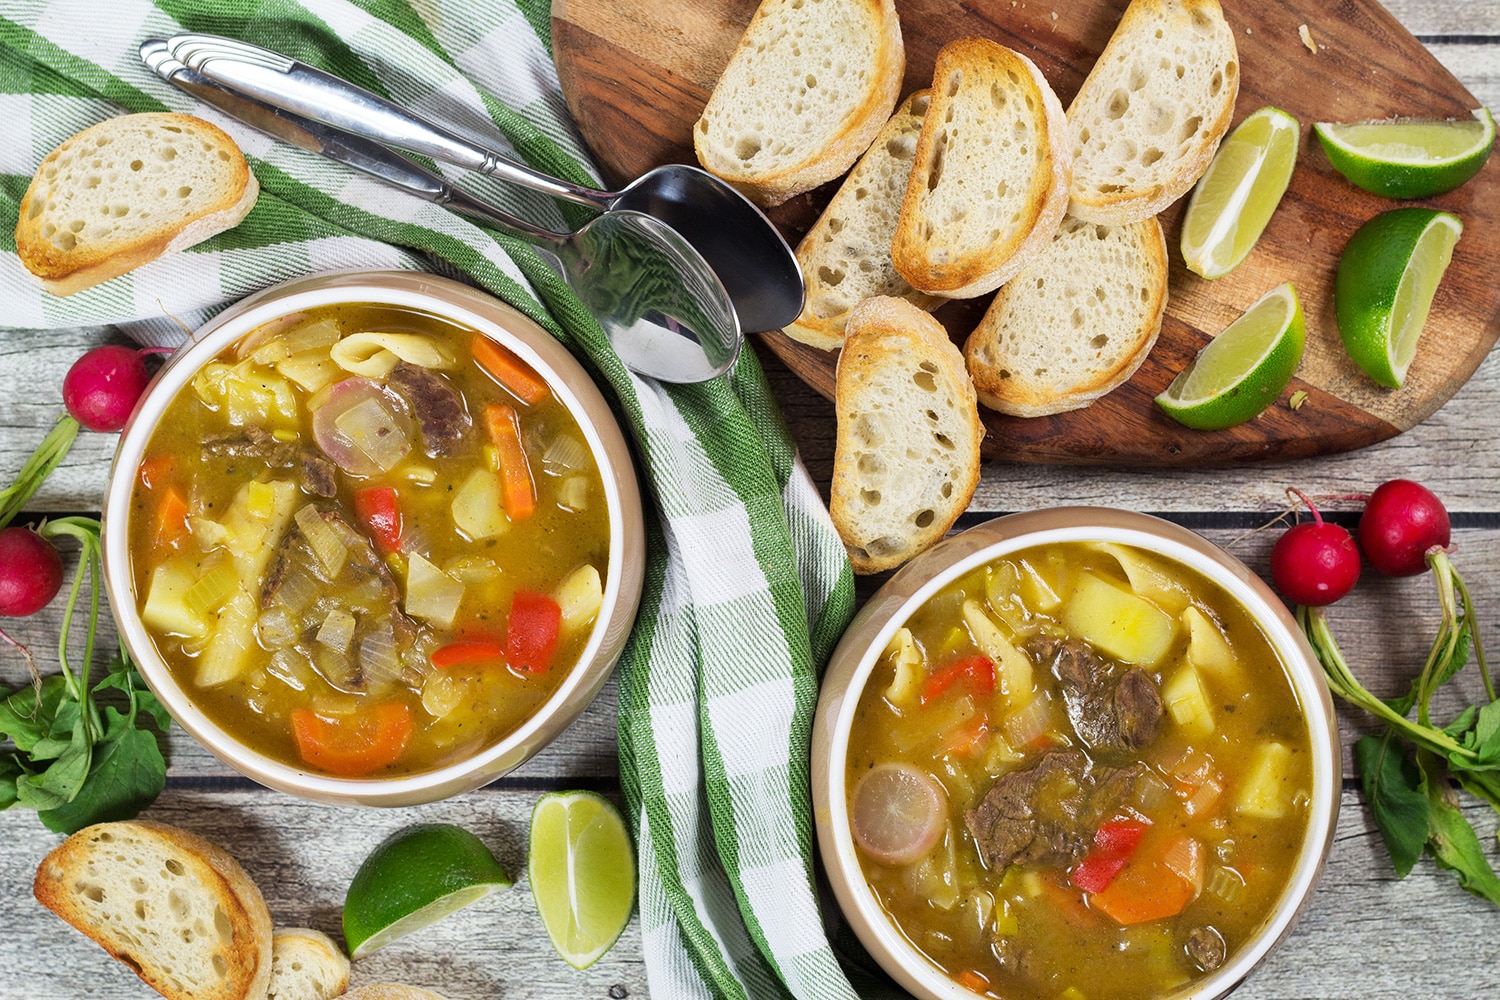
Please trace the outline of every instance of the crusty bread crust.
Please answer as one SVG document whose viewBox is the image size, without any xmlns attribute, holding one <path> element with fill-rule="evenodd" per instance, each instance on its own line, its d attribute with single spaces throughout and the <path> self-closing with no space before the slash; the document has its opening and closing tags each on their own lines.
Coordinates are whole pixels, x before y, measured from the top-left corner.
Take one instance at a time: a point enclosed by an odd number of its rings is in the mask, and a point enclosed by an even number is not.
<svg viewBox="0 0 1500 1000">
<path fill-rule="evenodd" d="M 868 27 L 867 50 L 839 54 L 870 66 L 866 86 L 847 106 L 825 108 L 826 125 L 790 163 L 765 170 L 751 165 L 733 153 L 736 140 L 722 119 L 761 112 L 773 116 L 782 112 L 773 107 L 737 106 L 728 86 L 748 74 L 746 103 L 755 103 L 755 72 L 767 43 L 778 40 L 778 25 L 784 10 L 800 0 L 762 0 L 693 130 L 695 152 L 701 165 L 764 207 L 774 206 L 842 175 L 861 156 L 890 117 L 899 97 L 905 66 L 904 46 L 893 0 L 837 0 L 848 7 L 851 18 Z M 776 121 L 765 121 L 766 135 L 776 135 Z M 818 61 L 821 52 L 807 50 L 801 58 Z M 806 66 L 814 74 L 821 71 L 821 60 Z M 779 53 L 789 60 L 798 59 L 788 53 Z"/>
<path fill-rule="evenodd" d="M 336 943 L 323 932 L 307 928 L 277 928 L 273 934 L 272 951 L 272 971 L 266 1000 L 326 1000 L 343 995 L 347 989 L 351 963 Z"/>
<path fill-rule="evenodd" d="M 261 893 L 232 856 L 218 846 L 190 832 L 162 824 L 140 820 L 93 825 L 71 836 L 44 858 L 36 873 L 33 889 L 37 901 L 136 971 L 142 980 L 170 1000 L 263 1000 L 268 992 L 272 965 L 272 920 Z M 167 864 L 155 877 L 162 879 L 180 879 L 210 896 L 230 927 L 228 940 L 224 940 L 222 927 L 209 928 L 196 944 L 182 944 L 182 949 L 213 946 L 216 967 L 222 961 L 220 988 L 202 993 L 173 985 L 173 977 L 156 959 L 150 945 L 117 920 L 100 923 L 96 906 L 111 892 L 125 894 L 134 870 L 125 859 L 130 843 L 162 851 L 182 872 Z M 147 882 L 144 893 L 168 893 Z M 150 916 L 146 919 L 169 920 L 166 913 Z"/>
<path fill-rule="evenodd" d="M 1068 110 L 1074 166 L 1069 214 L 1084 221 L 1123 226 L 1159 213 L 1188 191 L 1208 167 L 1232 121 L 1239 84 L 1237 47 L 1218 0 L 1133 0 Z M 1150 118 L 1166 106 L 1159 100 L 1130 99 L 1133 94 L 1151 95 L 1161 71 L 1173 66 L 1172 46 L 1185 46 L 1206 57 L 1210 65 L 1201 70 L 1177 64 L 1176 78 L 1205 82 L 1198 106 L 1170 107 L 1173 118 L 1160 127 Z M 1126 142 L 1136 146 L 1130 161 L 1154 148 L 1162 167 L 1154 170 L 1142 159 L 1141 179 L 1133 181 L 1115 170 L 1121 156 L 1116 148 Z M 1169 145 L 1196 111 L 1201 121 L 1191 138 Z M 1125 108 L 1113 105 L 1123 94 Z M 1165 37 L 1156 38 L 1158 27 Z"/>
<path fill-rule="evenodd" d="M 15 235 L 19 259 L 49 293 L 67 296 L 120 275 L 164 255 L 187 248 L 237 224 L 250 210 L 258 195 L 259 185 L 234 141 L 218 127 L 202 119 L 174 113 L 149 113 L 108 119 L 68 138 L 42 160 L 21 203 Z M 121 147 L 110 148 L 125 131 L 149 126 L 170 127 L 207 145 L 215 158 L 216 184 L 211 198 L 195 200 L 186 211 L 171 199 L 152 196 L 153 220 L 149 223 L 133 222 L 125 236 L 105 236 L 98 239 L 79 238 L 71 248 L 57 244 L 46 227 L 59 225 L 53 210 L 57 197 L 125 165 L 114 161 Z M 99 166 L 77 167 L 76 175 L 58 174 L 58 160 L 71 154 L 95 156 Z"/>
<path fill-rule="evenodd" d="M 894 568 L 941 539 L 968 505 L 979 480 L 981 440 L 985 431 L 978 418 L 976 397 L 960 353 L 938 321 L 910 302 L 893 296 L 864 299 L 850 314 L 836 376 L 837 439 L 829 509 L 856 573 L 867 574 Z"/>
<path fill-rule="evenodd" d="M 900 209 L 916 141 L 928 103 L 929 91 L 912 93 L 883 128 L 795 251 L 808 289 L 804 308 L 799 318 L 782 331 L 793 339 L 827 351 L 842 347 L 846 318 L 859 300 L 876 295 L 897 295 L 925 309 L 934 308 L 944 300 L 916 291 L 895 272 L 890 255 L 891 238 Z"/>
<path fill-rule="evenodd" d="M 964 354 L 980 402 L 988 408 L 1013 416 L 1036 417 L 1085 407 L 1128 380 L 1148 355 L 1159 335 L 1167 304 L 1169 262 L 1164 234 L 1156 217 L 1151 217 L 1126 227 L 1107 227 L 1068 218 L 1048 251 L 1003 286 L 965 345 Z M 1107 329 L 1113 339 L 1097 345 L 1091 342 L 1105 330 L 1091 312 L 1097 309 L 1106 309 L 1108 318 L 1130 329 Z M 1044 372 L 1026 370 L 1036 364 L 1046 365 Z"/>
<path fill-rule="evenodd" d="M 931 105 L 921 132 L 891 252 L 896 269 L 915 289 L 946 297 L 973 297 L 995 290 L 1046 247 L 1066 211 L 1071 174 L 1071 148 L 1066 119 L 1059 100 L 1037 67 L 1026 57 L 988 39 L 967 38 L 945 45 L 936 58 Z M 1005 164 L 1021 164 L 1021 182 L 1016 191 L 998 174 Z M 992 124 L 1002 113 L 1026 129 L 1018 139 Z M 997 222 L 990 219 L 1002 204 L 1016 213 Z M 995 108 L 993 94 L 1006 94 L 1009 107 Z M 979 105 L 978 110 L 964 116 L 966 102 Z"/>
</svg>

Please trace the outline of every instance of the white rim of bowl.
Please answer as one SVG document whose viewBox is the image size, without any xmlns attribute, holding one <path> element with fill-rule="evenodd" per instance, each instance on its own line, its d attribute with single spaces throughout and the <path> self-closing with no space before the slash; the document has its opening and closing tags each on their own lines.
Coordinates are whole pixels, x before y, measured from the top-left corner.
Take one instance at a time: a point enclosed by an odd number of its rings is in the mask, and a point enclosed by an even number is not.
<svg viewBox="0 0 1500 1000">
<path fill-rule="evenodd" d="M 1342 787 L 1342 774 L 1334 774 L 1330 762 L 1336 759 L 1330 727 L 1313 725 L 1310 710 L 1322 711 L 1323 700 L 1315 682 L 1298 668 L 1303 662 L 1296 637 L 1278 616 L 1260 613 L 1266 602 L 1250 583 L 1223 563 L 1186 544 L 1139 529 L 1077 526 L 1041 530 L 1012 536 L 977 550 L 940 572 L 905 599 L 868 644 L 839 707 L 834 724 L 828 771 L 830 824 L 837 853 L 845 869 L 855 876 L 849 880 L 852 897 L 863 919 L 889 951 L 901 957 L 904 969 L 933 993 L 954 1000 L 972 1000 L 976 995 L 940 972 L 930 959 L 910 942 L 879 903 L 865 878 L 850 830 L 846 791 L 847 747 L 853 718 L 871 673 L 894 633 L 938 590 L 975 568 L 1022 549 L 1067 542 L 1106 541 L 1135 546 L 1184 564 L 1221 587 L 1252 614 L 1279 657 L 1302 712 L 1312 748 L 1313 786 L 1308 822 L 1294 874 L 1254 939 L 1235 953 L 1218 970 L 1168 996 L 1173 999 L 1221 997 L 1234 988 L 1289 931 L 1322 868 Z"/>
<path fill-rule="evenodd" d="M 583 403 L 560 374 L 530 345 L 494 321 L 453 302 L 419 291 L 373 284 L 337 284 L 268 297 L 229 319 L 200 337 L 201 326 L 159 372 L 122 437 L 111 470 L 104 517 L 105 584 L 116 623 L 133 650 L 149 651 L 151 662 L 138 664 L 174 718 L 190 720 L 187 729 L 221 758 L 251 760 L 253 769 L 270 781 L 305 789 L 313 794 L 347 799 L 358 797 L 394 798 L 422 793 L 479 771 L 533 736 L 584 681 L 588 671 L 583 669 L 597 654 L 607 635 L 607 624 L 621 600 L 624 548 L 624 522 L 617 473 L 595 425 L 581 418 Z M 171 673 L 138 616 L 127 530 L 109 531 L 110 524 L 128 525 L 134 477 L 162 414 L 202 366 L 262 324 L 301 310 L 340 304 L 393 306 L 418 311 L 481 333 L 517 354 L 540 374 L 573 415 L 599 467 L 609 509 L 610 547 L 604 598 L 590 639 L 557 689 L 515 729 L 476 755 L 438 769 L 402 777 L 344 778 L 326 776 L 282 763 L 238 740 L 200 710 Z M 115 487 L 118 477 L 128 470 L 130 487 Z M 121 611 L 128 597 L 129 613 Z"/>
</svg>

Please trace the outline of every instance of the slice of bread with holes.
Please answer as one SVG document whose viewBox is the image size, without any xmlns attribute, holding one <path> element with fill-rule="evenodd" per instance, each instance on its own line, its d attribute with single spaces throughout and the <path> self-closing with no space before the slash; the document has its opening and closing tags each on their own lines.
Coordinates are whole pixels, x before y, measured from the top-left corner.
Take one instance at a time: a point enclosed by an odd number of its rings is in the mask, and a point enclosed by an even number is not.
<svg viewBox="0 0 1500 1000">
<path fill-rule="evenodd" d="M 1028 418 L 1084 407 L 1126 381 L 1147 357 L 1159 334 L 1167 303 L 1168 263 L 1164 233 L 1155 217 L 1119 228 L 1068 218 L 1043 254 L 1000 289 L 977 329 L 967 339 L 964 354 L 981 404 L 1000 412 Z"/>
<path fill-rule="evenodd" d="M 1231 122 L 1239 83 L 1238 60 L 1234 37 L 1217 0 L 1134 0 L 1067 111 L 1074 163 L 1069 214 L 1085 221 L 1123 226 L 1157 214 L 1188 191 L 1207 168 Z"/>
<path fill-rule="evenodd" d="M 44 858 L 36 873 L 33 889 L 36 900 L 133 969 L 151 987 L 172 1000 L 263 1000 L 267 995 L 272 969 L 272 920 L 259 890 L 225 850 L 187 831 L 150 821 L 100 823 L 73 834 Z"/>
<path fill-rule="evenodd" d="M 184 249 L 238 224 L 252 208 L 260 189 L 239 148 L 229 136 L 211 123 L 184 114 L 144 113 L 111 118 L 72 136 L 43 159 L 21 203 L 15 236 L 19 258 L 46 290 L 61 297 L 121 275 L 164 255 Z"/>
<path fill-rule="evenodd" d="M 807 288 L 806 302 L 801 316 L 782 331 L 793 339 L 828 351 L 843 345 L 845 323 L 850 310 L 864 299 L 877 296 L 898 296 L 929 310 L 944 300 L 914 290 L 894 269 L 890 249 L 929 95 L 925 90 L 910 95 L 887 124 L 796 249 Z"/>
<path fill-rule="evenodd" d="M 351 964 L 336 943 L 323 932 L 306 928 L 279 928 L 273 933 L 272 950 L 272 972 L 266 1000 L 330 1000 L 343 994 L 347 988 Z"/>
<path fill-rule="evenodd" d="M 762 206 L 773 206 L 840 176 L 863 154 L 890 117 L 898 99 L 906 60 L 894 0 L 762 0 L 693 129 L 695 153 L 704 168 L 729 182 Z"/>
<path fill-rule="evenodd" d="M 850 314 L 836 376 L 837 438 L 829 510 L 857 573 L 866 574 L 892 569 L 941 539 L 969 503 L 979 479 L 982 426 L 978 418 L 976 398 L 960 353 L 936 318 L 902 298 L 880 297 L 863 300 Z"/>
<path fill-rule="evenodd" d="M 1065 117 L 1057 97 L 1035 65 L 1024 56 L 988 39 L 968 38 L 943 46 L 936 59 L 930 106 L 921 131 L 892 246 L 893 266 L 913 287 L 927 293 L 949 297 L 974 297 L 994 290 L 1044 249 L 1064 215 L 1068 198 L 1071 153 Z"/>
</svg>

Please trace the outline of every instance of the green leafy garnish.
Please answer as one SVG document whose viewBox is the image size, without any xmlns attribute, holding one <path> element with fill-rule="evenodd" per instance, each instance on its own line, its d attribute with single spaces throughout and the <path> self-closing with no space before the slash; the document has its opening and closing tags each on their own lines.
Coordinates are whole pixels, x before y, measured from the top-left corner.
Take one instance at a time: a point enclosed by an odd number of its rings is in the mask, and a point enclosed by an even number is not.
<svg viewBox="0 0 1500 1000">
<path fill-rule="evenodd" d="M 1355 744 L 1354 755 L 1364 793 L 1398 876 L 1405 877 L 1424 851 L 1442 868 L 1455 872 L 1463 889 L 1500 906 L 1500 882 L 1473 828 L 1460 808 L 1452 783 L 1500 812 L 1500 703 L 1482 650 L 1470 592 L 1445 550 L 1435 549 L 1426 557 L 1437 586 L 1442 618 L 1424 665 L 1402 697 L 1384 701 L 1371 694 L 1354 675 L 1337 644 L 1322 608 L 1298 607 L 1296 616 L 1323 666 L 1331 690 L 1341 698 L 1381 719 L 1387 727 L 1383 736 L 1364 736 Z M 1477 662 L 1488 702 L 1465 707 L 1448 725 L 1435 725 L 1430 711 L 1433 694 L 1449 683 L 1472 659 Z"/>
</svg>

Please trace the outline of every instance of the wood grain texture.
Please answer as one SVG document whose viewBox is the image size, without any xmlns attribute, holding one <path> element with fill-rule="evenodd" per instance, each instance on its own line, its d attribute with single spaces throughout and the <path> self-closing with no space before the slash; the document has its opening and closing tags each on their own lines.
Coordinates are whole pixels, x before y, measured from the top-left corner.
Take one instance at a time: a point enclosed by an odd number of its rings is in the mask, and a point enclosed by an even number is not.
<svg viewBox="0 0 1500 1000">
<path fill-rule="evenodd" d="M 1500 250 L 1500 158 L 1493 159 L 1476 180 L 1429 203 L 1455 212 L 1466 222 L 1465 234 L 1437 296 L 1418 356 L 1401 391 L 1376 387 L 1346 356 L 1337 336 L 1331 282 L 1344 244 L 1361 223 L 1395 204 L 1356 189 L 1334 172 L 1310 133 L 1313 121 L 1377 118 L 1399 115 L 1464 116 L 1479 101 L 1388 12 L 1373 0 L 1345 0 L 1332 6 L 1310 0 L 1279 0 L 1269 3 L 1228 5 L 1243 68 L 1236 121 L 1265 104 L 1276 104 L 1303 122 L 1302 153 L 1290 189 L 1256 249 L 1232 275 L 1210 282 L 1186 271 L 1176 250 L 1182 201 L 1162 213 L 1173 258 L 1168 315 L 1155 350 L 1130 382 L 1085 410 L 1026 420 L 984 410 L 987 457 L 1031 462 L 1194 467 L 1342 452 L 1394 436 L 1425 420 L 1466 381 L 1500 335 L 1500 286 L 1491 277 L 1490 262 Z M 754 0 L 699 0 L 664 7 L 644 0 L 554 0 L 554 42 L 565 98 L 611 180 L 624 180 L 663 162 L 693 162 L 690 129 L 756 4 Z M 1151 402 L 1207 341 L 1273 285 L 1290 280 L 1307 311 L 1308 345 L 1298 376 L 1279 402 L 1253 422 L 1210 434 L 1182 428 Z M 906 0 L 898 5 L 908 54 L 904 93 L 929 85 L 935 54 L 944 42 L 973 34 L 995 39 L 1033 58 L 1067 105 L 1109 37 L 1126 0 L 1054 4 L 989 0 L 957 6 L 942 0 Z M 831 398 L 835 357 L 772 332 L 762 338 L 808 385 Z M 830 184 L 770 213 L 792 241 L 801 237 L 834 190 Z M 958 342 L 976 325 L 990 297 L 947 304 L 937 314 Z M 1301 24 L 1308 24 L 1321 50 L 1312 55 L 1297 38 Z M 1295 413 L 1285 403 L 1296 390 L 1310 394 Z"/>
</svg>

